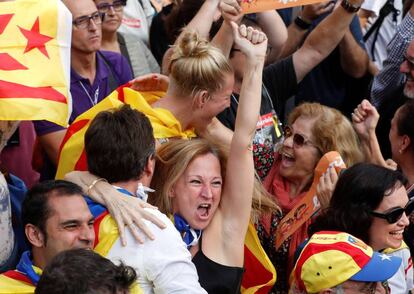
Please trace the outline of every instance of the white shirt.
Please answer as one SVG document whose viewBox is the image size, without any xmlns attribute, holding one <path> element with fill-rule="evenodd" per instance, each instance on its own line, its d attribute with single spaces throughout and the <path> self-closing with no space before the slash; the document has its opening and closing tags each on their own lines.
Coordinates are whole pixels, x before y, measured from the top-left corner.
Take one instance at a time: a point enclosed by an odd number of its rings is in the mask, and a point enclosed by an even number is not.
<svg viewBox="0 0 414 294">
<path fill-rule="evenodd" d="M 155 11 L 151 4 L 149 0 L 128 0 L 124 9 L 122 21 L 119 31 L 124 34 L 131 34 L 135 36 L 140 39 L 148 46 L 149 42 L 149 28 L 151 24 Z"/>
<path fill-rule="evenodd" d="M 144 244 L 138 243 L 127 228 L 125 233 L 127 246 L 123 247 L 119 238 L 114 244 L 106 257 L 115 262 L 122 261 L 136 270 L 138 275 L 138 282 L 144 293 L 208 293 L 199 285 L 197 271 L 191 259 L 191 255 L 177 230 L 167 216 L 156 210 L 147 208 L 146 210 L 152 213 L 167 225 L 166 229 L 161 229 L 149 221 L 144 220 L 150 231 L 154 234 L 155 240 L 150 240 L 139 231 L 140 236 L 144 239 Z"/>
<path fill-rule="evenodd" d="M 402 0 L 394 0 L 394 7 L 401 12 L 397 17 L 396 21 L 394 21 L 393 11 L 385 18 L 379 30 L 379 34 L 377 39 L 375 45 L 374 55 L 372 55 L 371 48 L 374 38 L 375 32 L 371 35 L 369 39 L 365 42 L 368 53 L 371 59 L 375 59 L 375 63 L 380 70 L 381 70 L 383 66 L 383 62 L 387 57 L 387 46 L 395 34 L 397 27 L 402 21 Z M 362 5 L 361 8 L 371 12 L 374 14 L 374 17 L 369 17 L 366 31 L 362 32 L 365 34 L 376 20 L 379 15 L 380 10 L 386 2 L 388 0 L 365 0 Z"/>
<path fill-rule="evenodd" d="M 408 248 L 404 248 L 387 254 L 390 255 L 400 257 L 402 261 L 401 265 L 395 275 L 388 280 L 390 289 L 392 294 L 403 294 L 408 293 L 409 290 L 413 289 L 413 266 L 409 249 Z"/>
</svg>

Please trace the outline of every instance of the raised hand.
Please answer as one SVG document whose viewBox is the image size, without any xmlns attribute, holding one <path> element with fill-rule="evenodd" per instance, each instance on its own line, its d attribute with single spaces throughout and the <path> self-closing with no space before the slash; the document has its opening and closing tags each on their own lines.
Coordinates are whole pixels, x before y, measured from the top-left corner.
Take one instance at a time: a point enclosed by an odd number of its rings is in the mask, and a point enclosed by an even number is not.
<svg viewBox="0 0 414 294">
<path fill-rule="evenodd" d="M 265 58 L 266 54 L 267 46 L 267 39 L 266 35 L 262 32 L 251 27 L 247 27 L 244 25 L 239 26 L 233 22 L 230 24 L 232 25 L 234 41 L 235 45 L 237 45 L 242 53 L 244 53 L 248 59 L 258 59 Z"/>
<path fill-rule="evenodd" d="M 221 0 L 219 4 L 219 9 L 224 20 L 228 22 L 234 21 L 233 22 L 239 23 L 243 16 L 242 10 L 240 5 L 240 1 L 236 0 Z"/>
<path fill-rule="evenodd" d="M 336 2 L 332 1 L 325 1 L 327 2 L 323 2 L 314 4 L 305 5 L 300 15 L 303 20 L 309 23 L 311 23 L 321 15 L 330 11 L 334 8 Z"/>
<path fill-rule="evenodd" d="M 365 139 L 369 137 L 369 133 L 375 131 L 379 119 L 379 115 L 376 109 L 368 100 L 365 99 L 357 106 L 352 114 L 352 119 L 353 125 L 355 130 L 359 136 Z"/>
<path fill-rule="evenodd" d="M 328 207 L 334 190 L 337 182 L 338 180 L 338 175 L 335 168 L 333 167 L 329 167 L 327 171 L 320 177 L 320 180 L 317 186 L 317 196 L 322 208 L 323 209 Z"/>
</svg>

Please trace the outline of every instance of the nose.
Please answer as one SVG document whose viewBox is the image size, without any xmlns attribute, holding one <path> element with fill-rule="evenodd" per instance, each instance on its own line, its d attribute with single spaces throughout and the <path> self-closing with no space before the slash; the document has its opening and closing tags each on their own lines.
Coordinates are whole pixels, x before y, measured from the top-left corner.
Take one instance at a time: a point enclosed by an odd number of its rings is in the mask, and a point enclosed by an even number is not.
<svg viewBox="0 0 414 294">
<path fill-rule="evenodd" d="M 409 220 L 405 212 L 404 212 L 398 223 L 401 226 L 405 227 L 409 225 Z"/>
<path fill-rule="evenodd" d="M 201 196 L 207 199 L 211 199 L 212 198 L 212 194 L 211 187 L 208 185 L 204 185 L 201 192 Z"/>
<path fill-rule="evenodd" d="M 79 237 L 79 240 L 83 242 L 87 246 L 92 248 L 95 238 L 95 233 L 93 227 L 92 227 L 88 225 L 84 225 L 81 230 Z"/>
<path fill-rule="evenodd" d="M 288 136 L 290 137 L 285 137 L 284 141 L 283 142 L 283 147 L 286 147 L 293 148 L 293 136 Z"/>
<path fill-rule="evenodd" d="M 97 26 L 94 20 L 92 19 L 90 19 L 89 25 L 88 27 L 89 31 L 95 31 L 97 30 Z"/>
<path fill-rule="evenodd" d="M 115 11 L 113 6 L 110 6 L 108 10 L 107 14 L 112 16 L 115 15 Z"/>
</svg>

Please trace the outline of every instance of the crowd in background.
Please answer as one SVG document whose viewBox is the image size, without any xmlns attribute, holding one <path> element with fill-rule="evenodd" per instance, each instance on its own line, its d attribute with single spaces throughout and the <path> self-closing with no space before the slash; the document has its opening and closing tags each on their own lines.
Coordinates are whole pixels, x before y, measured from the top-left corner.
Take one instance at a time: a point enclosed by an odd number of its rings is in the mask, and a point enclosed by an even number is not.
<svg viewBox="0 0 414 294">
<path fill-rule="evenodd" d="M 245 14 L 245 8 L 260 1 L 214 0 L 176 0 L 171 3 L 153 0 L 61 0 L 72 15 L 70 87 L 72 110 L 67 128 L 46 120 L 26 121 L 0 121 L 0 293 L 393 293 L 410 293 L 414 288 L 414 276 L 411 255 L 414 251 L 414 49 L 414 3 L 410 0 L 339 0 Z"/>
</svg>

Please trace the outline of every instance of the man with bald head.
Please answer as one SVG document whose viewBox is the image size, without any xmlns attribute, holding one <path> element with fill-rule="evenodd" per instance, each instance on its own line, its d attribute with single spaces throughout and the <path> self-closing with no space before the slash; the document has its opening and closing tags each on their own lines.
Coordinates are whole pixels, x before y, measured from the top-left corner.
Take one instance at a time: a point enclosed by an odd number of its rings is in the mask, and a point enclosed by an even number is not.
<svg viewBox="0 0 414 294">
<path fill-rule="evenodd" d="M 81 114 L 95 105 L 111 93 L 116 88 L 132 79 L 132 71 L 126 59 L 118 53 L 106 51 L 100 51 L 102 34 L 101 31 L 101 25 L 105 15 L 98 12 L 97 8 L 92 0 L 62 0 L 73 15 L 72 30 L 71 55 L 71 77 L 70 90 L 73 101 L 73 108 L 69 123 L 71 123 Z M 35 127 L 40 143 L 46 153 L 44 157 L 45 161 L 41 173 L 41 180 L 54 178 L 55 174 L 55 167 L 58 160 L 58 154 L 59 148 L 65 134 L 66 129 L 52 123 L 44 121 L 36 121 Z"/>
</svg>

